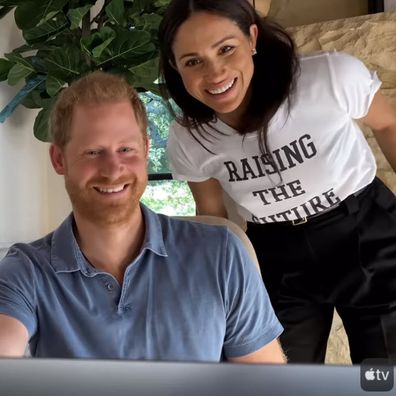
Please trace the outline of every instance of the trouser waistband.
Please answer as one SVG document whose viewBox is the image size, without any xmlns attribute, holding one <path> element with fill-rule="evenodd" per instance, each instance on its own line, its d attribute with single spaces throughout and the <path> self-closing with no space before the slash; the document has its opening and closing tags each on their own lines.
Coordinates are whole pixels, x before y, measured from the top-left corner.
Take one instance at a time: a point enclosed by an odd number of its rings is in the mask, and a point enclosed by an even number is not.
<svg viewBox="0 0 396 396">
<path fill-rule="evenodd" d="M 298 219 L 288 221 L 284 221 L 267 223 L 260 223 L 248 222 L 249 225 L 271 225 L 292 226 L 296 226 L 305 224 L 309 222 L 316 221 L 321 221 L 328 218 L 336 215 L 340 213 L 340 211 L 345 211 L 346 207 L 349 214 L 356 212 L 359 208 L 359 204 L 356 198 L 368 190 L 372 183 L 360 189 L 343 200 L 332 206 L 322 211 L 315 214 Z"/>
</svg>

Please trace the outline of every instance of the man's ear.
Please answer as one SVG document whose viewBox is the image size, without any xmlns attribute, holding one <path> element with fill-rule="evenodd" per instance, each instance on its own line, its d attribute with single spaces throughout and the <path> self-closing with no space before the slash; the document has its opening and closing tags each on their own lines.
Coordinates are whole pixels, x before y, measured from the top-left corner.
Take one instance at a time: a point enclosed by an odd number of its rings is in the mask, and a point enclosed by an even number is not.
<svg viewBox="0 0 396 396">
<path fill-rule="evenodd" d="M 145 140 L 145 152 L 146 160 L 148 160 L 150 145 L 150 140 L 148 136 L 147 136 Z"/>
<path fill-rule="evenodd" d="M 49 153 L 51 162 L 54 169 L 56 173 L 60 175 L 64 175 L 65 173 L 65 163 L 64 159 L 63 150 L 58 146 L 54 144 L 51 144 L 49 148 Z"/>
</svg>

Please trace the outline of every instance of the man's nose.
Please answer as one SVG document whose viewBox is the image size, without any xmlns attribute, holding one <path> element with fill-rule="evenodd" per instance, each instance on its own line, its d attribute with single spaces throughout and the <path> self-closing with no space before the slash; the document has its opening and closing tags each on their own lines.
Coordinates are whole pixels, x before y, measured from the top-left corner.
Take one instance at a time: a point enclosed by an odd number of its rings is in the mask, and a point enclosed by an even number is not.
<svg viewBox="0 0 396 396">
<path fill-rule="evenodd" d="M 123 164 L 120 157 L 119 157 L 118 153 L 113 153 L 109 152 L 111 153 L 106 153 L 102 158 L 100 169 L 101 175 L 110 179 L 116 179 L 119 177 L 123 170 Z"/>
</svg>

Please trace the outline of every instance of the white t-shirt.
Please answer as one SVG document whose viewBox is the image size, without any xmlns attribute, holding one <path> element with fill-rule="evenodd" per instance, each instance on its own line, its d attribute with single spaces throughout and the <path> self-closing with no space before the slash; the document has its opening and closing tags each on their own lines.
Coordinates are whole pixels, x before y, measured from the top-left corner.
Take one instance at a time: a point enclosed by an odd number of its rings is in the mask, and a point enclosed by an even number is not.
<svg viewBox="0 0 396 396">
<path fill-rule="evenodd" d="M 279 169 L 281 178 L 275 169 L 260 153 L 256 131 L 241 137 L 235 130 L 219 120 L 212 125 L 225 134 L 211 130 L 206 140 L 197 136 L 212 153 L 204 149 L 185 128 L 174 122 L 171 126 L 168 143 L 168 153 L 173 177 L 177 179 L 198 182 L 213 178 L 217 179 L 223 188 L 239 206 L 240 215 L 248 221 L 263 223 L 300 219 L 326 210 L 367 185 L 375 178 L 376 162 L 371 150 L 362 132 L 354 120 L 364 117 L 367 113 L 373 98 L 381 84 L 375 72 L 370 72 L 361 61 L 347 54 L 332 52 L 301 57 L 301 73 L 298 78 L 297 89 L 289 116 L 286 104 L 281 106 L 271 121 L 268 132 L 269 148 Z"/>
</svg>

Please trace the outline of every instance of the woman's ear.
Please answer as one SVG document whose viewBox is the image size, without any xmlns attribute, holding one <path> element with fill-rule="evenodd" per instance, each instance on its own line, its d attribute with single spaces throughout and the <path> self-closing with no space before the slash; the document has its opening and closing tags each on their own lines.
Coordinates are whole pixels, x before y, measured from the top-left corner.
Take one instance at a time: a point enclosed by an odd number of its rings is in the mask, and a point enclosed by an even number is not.
<svg viewBox="0 0 396 396">
<path fill-rule="evenodd" d="M 51 162 L 54 169 L 56 173 L 60 175 L 64 175 L 65 173 L 65 167 L 63 151 L 60 147 L 54 144 L 51 144 L 49 148 L 49 153 Z"/>
<path fill-rule="evenodd" d="M 173 69 L 178 72 L 177 66 L 176 65 L 172 59 L 169 59 L 168 62 Z"/>
<path fill-rule="evenodd" d="M 252 50 L 256 48 L 258 33 L 258 28 L 256 24 L 252 24 L 249 29 L 249 32 L 251 44 L 252 47 L 251 48 Z"/>
</svg>

